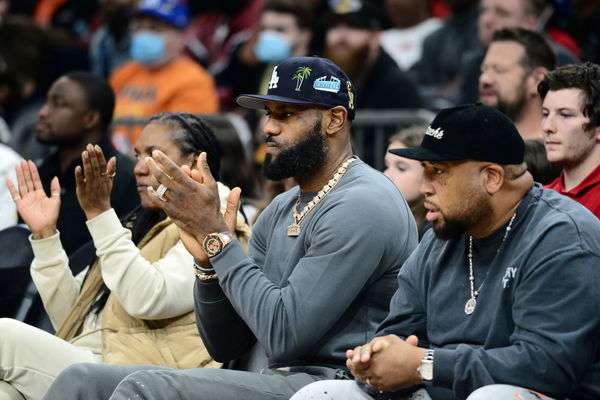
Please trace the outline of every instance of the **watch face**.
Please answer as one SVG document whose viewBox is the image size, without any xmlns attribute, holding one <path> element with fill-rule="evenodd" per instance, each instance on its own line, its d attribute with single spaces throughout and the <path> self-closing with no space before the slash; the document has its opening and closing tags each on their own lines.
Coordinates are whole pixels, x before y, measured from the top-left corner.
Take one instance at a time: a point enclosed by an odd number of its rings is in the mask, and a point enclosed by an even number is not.
<svg viewBox="0 0 600 400">
<path fill-rule="evenodd" d="M 427 381 L 431 381 L 433 378 L 433 363 L 429 362 L 423 362 L 418 369 L 418 371 L 420 375 L 422 380 Z"/>
<path fill-rule="evenodd" d="M 206 252 L 209 256 L 213 256 L 217 254 L 221 251 L 223 246 L 222 242 L 219 237 L 215 235 L 216 236 L 207 236 L 205 241 L 204 244 L 204 248 Z"/>
</svg>

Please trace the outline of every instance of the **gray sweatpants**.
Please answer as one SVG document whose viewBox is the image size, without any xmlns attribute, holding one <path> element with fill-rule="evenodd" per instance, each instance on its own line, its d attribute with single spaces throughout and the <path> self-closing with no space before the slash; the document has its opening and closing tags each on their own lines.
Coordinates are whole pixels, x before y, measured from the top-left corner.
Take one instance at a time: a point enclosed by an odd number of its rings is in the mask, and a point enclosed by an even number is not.
<svg viewBox="0 0 600 400">
<path fill-rule="evenodd" d="M 266 369 L 261 373 L 209 368 L 181 370 L 154 366 L 122 366 L 103 364 L 76 364 L 66 369 L 57 377 L 43 399 L 48 400 L 103 400 L 110 399 L 155 400 L 172 399 L 217 400 L 237 400 L 241 399 L 254 400 L 288 400 L 294 393 L 307 384 L 324 379 L 331 379 L 342 375 L 340 370 L 322 367 L 297 367 L 287 371 Z"/>
</svg>

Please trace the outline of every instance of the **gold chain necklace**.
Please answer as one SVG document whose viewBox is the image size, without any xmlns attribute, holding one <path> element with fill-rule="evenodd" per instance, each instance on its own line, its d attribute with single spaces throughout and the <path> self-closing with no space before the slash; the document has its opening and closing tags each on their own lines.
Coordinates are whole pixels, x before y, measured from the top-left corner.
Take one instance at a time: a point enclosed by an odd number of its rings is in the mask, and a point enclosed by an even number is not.
<svg viewBox="0 0 600 400">
<path fill-rule="evenodd" d="M 294 207 L 293 212 L 294 223 L 288 226 L 287 231 L 288 236 L 295 237 L 300 234 L 300 224 L 306 216 L 333 188 L 341 179 L 347 170 L 349 165 L 357 158 L 353 156 L 344 161 L 333 176 L 313 198 L 304 208 L 301 212 L 297 211 L 301 203 L 301 194 L 298 195 L 298 198 Z"/>
</svg>

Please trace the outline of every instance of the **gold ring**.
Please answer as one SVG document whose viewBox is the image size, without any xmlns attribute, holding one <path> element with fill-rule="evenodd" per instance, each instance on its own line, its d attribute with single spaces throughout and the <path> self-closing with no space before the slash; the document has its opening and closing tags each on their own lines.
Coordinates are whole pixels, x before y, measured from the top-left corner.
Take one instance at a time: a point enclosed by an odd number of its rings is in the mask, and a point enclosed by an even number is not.
<svg viewBox="0 0 600 400">
<path fill-rule="evenodd" d="M 58 192 L 52 192 L 51 196 L 52 195 L 54 197 L 60 197 L 60 193 Z"/>
<path fill-rule="evenodd" d="M 103 177 L 108 175 L 108 172 L 101 172 L 100 175 L 101 176 Z"/>
<path fill-rule="evenodd" d="M 113 178 L 116 176 L 116 172 L 111 173 L 113 174 L 108 174 L 108 177 L 112 179 Z"/>
<path fill-rule="evenodd" d="M 13 201 L 15 201 L 15 202 L 21 199 L 21 196 L 19 195 L 17 195 L 13 197 Z"/>
<path fill-rule="evenodd" d="M 166 200 L 168 199 L 164 198 L 164 194 L 166 193 L 168 189 L 165 185 L 161 184 L 160 184 L 155 193 L 158 198 L 163 201 L 168 201 Z"/>
<path fill-rule="evenodd" d="M 365 379 L 365 383 L 368 387 L 372 387 L 371 379 L 370 377 Z"/>
</svg>

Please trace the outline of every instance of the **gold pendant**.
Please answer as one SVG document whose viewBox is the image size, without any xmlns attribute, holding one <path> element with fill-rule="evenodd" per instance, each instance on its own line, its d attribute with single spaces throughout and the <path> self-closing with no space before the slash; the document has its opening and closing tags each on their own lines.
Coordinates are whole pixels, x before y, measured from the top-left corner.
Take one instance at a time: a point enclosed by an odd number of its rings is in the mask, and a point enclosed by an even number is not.
<svg viewBox="0 0 600 400">
<path fill-rule="evenodd" d="M 292 237 L 296 237 L 299 235 L 300 231 L 300 225 L 295 223 L 293 224 L 288 226 L 287 231 L 288 236 Z"/>
</svg>

